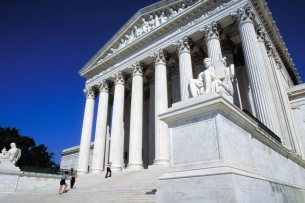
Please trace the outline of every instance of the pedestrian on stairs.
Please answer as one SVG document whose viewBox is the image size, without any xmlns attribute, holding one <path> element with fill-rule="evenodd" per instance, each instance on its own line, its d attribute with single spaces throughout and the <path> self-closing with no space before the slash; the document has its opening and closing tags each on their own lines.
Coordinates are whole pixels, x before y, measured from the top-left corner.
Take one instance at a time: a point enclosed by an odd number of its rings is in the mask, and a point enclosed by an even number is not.
<svg viewBox="0 0 305 203">
<path fill-rule="evenodd" d="M 111 168 L 112 162 L 109 162 L 107 166 L 107 170 L 105 178 L 110 177 L 111 177 Z M 110 173 L 109 177 L 108 174 L 108 173 Z"/>
<path fill-rule="evenodd" d="M 66 193 L 66 189 L 68 185 L 67 185 L 65 181 L 67 178 L 68 177 L 69 177 L 67 170 L 62 176 L 60 183 L 59 195 L 63 194 L 61 193 Z M 61 192 L 62 186 L 65 185 L 63 192 Z"/>
<path fill-rule="evenodd" d="M 73 172 L 72 177 L 70 181 L 70 188 L 72 189 L 74 185 L 75 181 L 75 172 L 74 174 Z"/>
</svg>

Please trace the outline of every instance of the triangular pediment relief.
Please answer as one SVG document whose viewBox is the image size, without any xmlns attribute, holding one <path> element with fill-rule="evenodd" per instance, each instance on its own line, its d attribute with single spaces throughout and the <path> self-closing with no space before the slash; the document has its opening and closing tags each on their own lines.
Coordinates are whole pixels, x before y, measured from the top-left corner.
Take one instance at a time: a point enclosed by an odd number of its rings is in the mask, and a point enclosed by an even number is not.
<svg viewBox="0 0 305 203">
<path fill-rule="evenodd" d="M 139 10 L 105 45 L 79 72 L 82 76 L 86 77 L 85 74 L 93 69 L 98 66 L 108 65 L 111 61 L 111 59 L 114 55 L 118 55 L 128 46 L 133 45 L 137 41 L 142 40 L 150 33 L 160 28 L 169 22 L 175 20 L 182 15 L 187 11 L 194 5 L 206 2 L 201 0 L 164 0 Z"/>
</svg>

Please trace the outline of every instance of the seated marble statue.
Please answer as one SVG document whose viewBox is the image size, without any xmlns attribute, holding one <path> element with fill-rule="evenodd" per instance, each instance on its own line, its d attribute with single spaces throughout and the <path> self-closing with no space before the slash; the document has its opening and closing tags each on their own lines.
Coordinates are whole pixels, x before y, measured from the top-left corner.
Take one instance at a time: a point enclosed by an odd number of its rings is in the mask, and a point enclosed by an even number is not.
<svg viewBox="0 0 305 203">
<path fill-rule="evenodd" d="M 151 27 L 150 28 L 149 23 L 144 19 L 146 18 L 142 18 L 142 22 L 143 22 L 141 26 L 142 34 L 144 34 L 150 31 Z"/>
<path fill-rule="evenodd" d="M 8 151 L 6 151 L 5 147 L 0 154 L 0 165 L 3 161 L 7 161 L 8 160 L 14 164 L 16 164 L 16 162 L 20 159 L 21 155 L 21 150 L 17 148 L 16 147 L 15 143 L 11 143 L 11 149 Z"/>
<path fill-rule="evenodd" d="M 162 12 L 159 19 L 160 19 L 160 24 L 162 24 L 166 22 L 168 18 L 166 17 L 164 12 Z"/>
<path fill-rule="evenodd" d="M 189 83 L 189 93 L 190 97 L 194 97 L 199 95 L 202 94 L 213 91 L 221 95 L 230 97 L 229 100 L 233 102 L 233 98 L 231 98 L 233 94 L 233 86 L 231 80 L 232 74 L 230 74 L 230 69 L 233 68 L 234 70 L 234 66 L 232 67 L 227 68 L 223 62 L 223 60 L 216 62 L 216 67 L 213 66 L 210 59 L 209 58 L 205 58 L 203 62 L 204 62 L 205 70 L 199 74 L 197 79 L 191 79 Z"/>
<path fill-rule="evenodd" d="M 142 29 L 141 28 L 137 28 L 137 26 L 134 26 L 134 30 L 135 38 L 136 38 L 140 37 L 142 33 Z"/>
<path fill-rule="evenodd" d="M 160 20 L 158 16 L 159 15 L 155 15 L 155 27 L 158 27 L 160 24 Z"/>
<path fill-rule="evenodd" d="M 121 43 L 119 45 L 118 49 L 121 49 L 125 47 L 126 45 L 126 43 L 124 39 L 121 39 Z"/>
<path fill-rule="evenodd" d="M 178 13 L 180 13 L 184 11 L 186 6 L 184 5 L 186 4 L 182 4 L 182 7 L 178 9 Z"/>
<path fill-rule="evenodd" d="M 128 44 L 132 43 L 135 39 L 134 30 L 131 30 L 129 37 Z"/>
<path fill-rule="evenodd" d="M 177 15 L 177 11 L 174 11 L 171 7 L 169 10 L 170 16 L 169 17 L 170 19 L 176 16 Z"/>
<path fill-rule="evenodd" d="M 155 21 L 156 22 L 153 16 L 154 15 L 150 15 L 150 19 L 148 23 L 149 27 L 152 29 L 154 29 L 156 27 L 155 23 L 156 25 Z"/>
</svg>

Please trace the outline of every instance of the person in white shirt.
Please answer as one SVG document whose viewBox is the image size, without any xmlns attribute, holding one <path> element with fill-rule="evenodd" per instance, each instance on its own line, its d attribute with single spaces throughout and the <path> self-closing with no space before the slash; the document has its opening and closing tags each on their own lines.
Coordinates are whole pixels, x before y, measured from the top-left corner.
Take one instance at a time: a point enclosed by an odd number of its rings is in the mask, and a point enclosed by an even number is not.
<svg viewBox="0 0 305 203">
<path fill-rule="evenodd" d="M 112 162 L 109 162 L 107 166 L 107 170 L 105 178 L 110 177 L 111 177 L 111 168 Z M 108 173 L 110 173 L 109 177 L 108 174 Z"/>
<path fill-rule="evenodd" d="M 63 193 L 66 193 L 66 189 L 68 185 L 67 185 L 65 181 L 69 176 L 68 172 L 65 172 L 62 176 L 62 178 L 60 182 L 59 196 L 60 195 Z M 63 185 L 65 185 L 63 192 L 61 192 L 61 190 Z"/>
</svg>

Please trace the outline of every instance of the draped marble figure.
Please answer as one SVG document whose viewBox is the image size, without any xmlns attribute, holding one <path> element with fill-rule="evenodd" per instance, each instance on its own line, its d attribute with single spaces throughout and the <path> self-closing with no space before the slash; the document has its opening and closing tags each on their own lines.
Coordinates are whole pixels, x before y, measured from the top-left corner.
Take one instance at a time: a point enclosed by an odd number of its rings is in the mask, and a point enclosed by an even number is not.
<svg viewBox="0 0 305 203">
<path fill-rule="evenodd" d="M 12 143 L 10 144 L 11 148 L 9 151 L 6 151 L 5 147 L 1 152 L 0 155 L 0 164 L 6 161 L 8 161 L 14 164 L 16 164 L 16 162 L 20 159 L 21 155 L 21 150 L 17 148 L 15 143 Z"/>
<path fill-rule="evenodd" d="M 231 101 L 233 101 L 233 86 L 231 80 L 234 76 L 234 66 L 231 65 L 230 67 L 225 67 L 225 58 L 215 63 L 216 67 L 211 63 L 211 59 L 209 58 L 205 58 L 203 62 L 205 67 L 205 70 L 199 74 L 197 79 L 191 79 L 189 83 L 189 92 L 190 97 L 194 97 L 199 95 L 205 93 L 213 91 L 221 95 L 226 96 Z"/>
</svg>

